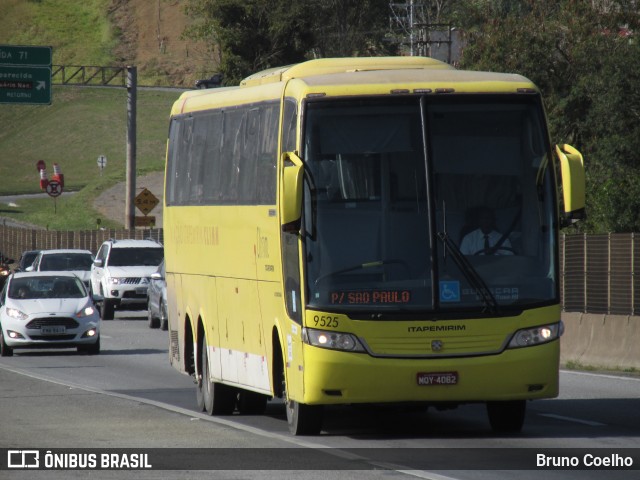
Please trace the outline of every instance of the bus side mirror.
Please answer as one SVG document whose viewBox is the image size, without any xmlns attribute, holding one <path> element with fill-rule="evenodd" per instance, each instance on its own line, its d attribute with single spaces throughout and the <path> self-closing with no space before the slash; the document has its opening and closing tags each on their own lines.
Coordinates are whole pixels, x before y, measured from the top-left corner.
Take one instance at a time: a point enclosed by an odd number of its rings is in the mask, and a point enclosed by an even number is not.
<svg viewBox="0 0 640 480">
<path fill-rule="evenodd" d="M 565 144 L 561 146 L 556 146 L 556 152 L 560 161 L 561 170 L 564 207 L 565 227 L 573 223 L 586 217 L 585 210 L 585 174 L 583 156 L 579 151 L 570 145 Z"/>
<path fill-rule="evenodd" d="M 286 152 L 282 154 L 282 164 L 284 165 L 281 189 L 280 215 L 283 232 L 296 232 L 300 230 L 300 224 L 302 211 L 303 178 L 304 166 L 302 161 L 294 152 Z"/>
</svg>

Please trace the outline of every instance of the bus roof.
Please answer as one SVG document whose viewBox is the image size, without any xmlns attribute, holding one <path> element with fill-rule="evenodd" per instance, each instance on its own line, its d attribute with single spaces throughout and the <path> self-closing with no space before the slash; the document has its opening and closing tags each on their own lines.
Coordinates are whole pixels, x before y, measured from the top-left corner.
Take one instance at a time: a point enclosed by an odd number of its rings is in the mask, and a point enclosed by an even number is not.
<svg viewBox="0 0 640 480">
<path fill-rule="evenodd" d="M 364 57 L 316 59 L 293 65 L 269 69 L 254 74 L 241 81 L 240 86 L 251 86 L 284 81 L 296 78 L 304 78 L 312 76 L 367 71 L 419 69 L 453 69 L 453 67 L 441 61 L 427 57 Z"/>
<path fill-rule="evenodd" d="M 426 93 L 495 93 L 538 92 L 537 87 L 529 80 L 521 75 L 501 73 L 458 70 L 443 62 L 427 57 L 358 57 L 354 58 L 333 58 L 311 60 L 299 64 L 265 70 L 245 78 L 239 86 L 185 92 L 174 105 L 171 115 L 210 108 L 214 105 L 231 105 L 280 98 L 286 85 L 287 94 L 300 98 L 316 95 L 370 95 Z"/>
</svg>

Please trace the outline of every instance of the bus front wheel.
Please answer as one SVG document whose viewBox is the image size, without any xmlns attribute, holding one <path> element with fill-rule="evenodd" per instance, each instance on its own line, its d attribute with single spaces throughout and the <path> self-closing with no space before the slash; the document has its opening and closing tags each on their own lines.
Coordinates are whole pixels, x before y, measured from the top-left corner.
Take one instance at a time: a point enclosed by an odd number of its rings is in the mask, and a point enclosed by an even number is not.
<svg viewBox="0 0 640 480">
<path fill-rule="evenodd" d="M 294 435 L 318 435 L 321 430 L 323 421 L 324 411 L 322 406 L 308 405 L 297 402 L 289 399 L 286 403 L 287 420 L 290 432 Z"/>
<path fill-rule="evenodd" d="M 499 401 L 487 402 L 486 406 L 490 424 L 494 433 L 516 433 L 520 432 L 523 426 L 526 412 L 526 400 L 518 400 L 516 401 Z"/>
</svg>

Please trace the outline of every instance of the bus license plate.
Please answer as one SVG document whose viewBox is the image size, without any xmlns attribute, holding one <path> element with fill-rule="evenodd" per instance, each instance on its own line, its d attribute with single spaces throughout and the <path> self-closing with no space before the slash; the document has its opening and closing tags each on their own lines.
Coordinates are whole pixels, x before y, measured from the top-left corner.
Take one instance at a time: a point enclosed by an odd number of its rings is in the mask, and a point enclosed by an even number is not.
<svg viewBox="0 0 640 480">
<path fill-rule="evenodd" d="M 419 372 L 417 375 L 417 382 L 418 386 L 432 386 L 455 385 L 458 383 L 458 372 Z"/>
<path fill-rule="evenodd" d="M 55 335 L 62 334 L 66 333 L 66 327 L 64 326 L 42 326 L 41 329 L 41 334 L 44 335 Z"/>
</svg>

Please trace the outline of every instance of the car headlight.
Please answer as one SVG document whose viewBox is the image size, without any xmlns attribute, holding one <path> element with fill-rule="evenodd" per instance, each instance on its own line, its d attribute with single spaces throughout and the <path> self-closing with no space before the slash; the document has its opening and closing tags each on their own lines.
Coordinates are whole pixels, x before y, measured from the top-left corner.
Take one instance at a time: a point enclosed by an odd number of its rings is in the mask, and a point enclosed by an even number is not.
<svg viewBox="0 0 640 480">
<path fill-rule="evenodd" d="M 9 270 L 0 270 L 0 276 L 7 276 L 11 274 L 11 271 Z"/>
<path fill-rule="evenodd" d="M 8 307 L 6 310 L 7 315 L 12 318 L 19 320 L 25 320 L 29 317 L 25 313 L 17 309 Z"/>
<path fill-rule="evenodd" d="M 550 342 L 560 337 L 564 332 L 564 325 L 562 321 L 553 324 L 530 328 L 519 330 L 514 334 L 509 344 L 508 348 L 518 348 L 538 345 Z"/>
<path fill-rule="evenodd" d="M 75 316 L 78 318 L 82 318 L 93 315 L 95 311 L 95 307 L 91 305 L 90 305 L 77 312 Z"/>
<path fill-rule="evenodd" d="M 328 349 L 355 352 L 365 352 L 364 348 L 356 336 L 349 333 L 345 333 L 330 331 L 305 328 L 303 330 L 303 341 L 308 344 L 314 346 Z"/>
<path fill-rule="evenodd" d="M 112 277 L 108 279 L 108 283 L 116 285 L 122 283 L 122 278 Z"/>
</svg>

